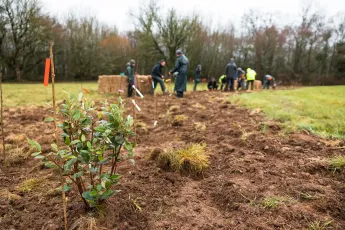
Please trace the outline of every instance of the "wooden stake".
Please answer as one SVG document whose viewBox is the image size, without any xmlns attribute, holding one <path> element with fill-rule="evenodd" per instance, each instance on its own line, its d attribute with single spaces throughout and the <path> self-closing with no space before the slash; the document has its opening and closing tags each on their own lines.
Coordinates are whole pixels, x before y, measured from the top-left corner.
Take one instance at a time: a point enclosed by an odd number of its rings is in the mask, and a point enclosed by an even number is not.
<svg viewBox="0 0 345 230">
<path fill-rule="evenodd" d="M 1 103 L 0 101 L 1 107 L 1 112 L 0 110 L 1 119 L 0 117 L 1 127 L 2 142 L 3 150 L 3 158 L 4 162 L 3 163 L 4 167 L 6 167 L 6 161 L 5 144 L 4 129 L 3 112 L 3 97 L 2 80 L 2 73 L 0 73 L 0 97 Z"/>
<path fill-rule="evenodd" d="M 58 142 L 57 127 L 56 110 L 56 106 L 55 87 L 55 72 L 53 54 L 53 43 L 51 42 L 49 43 L 50 47 L 50 51 L 51 67 L 52 87 L 52 91 L 53 107 L 54 129 L 54 133 L 55 139 L 56 144 Z M 67 219 L 67 209 L 65 192 L 64 185 L 65 184 L 64 181 L 63 173 L 61 170 L 61 181 L 62 199 L 63 203 L 64 227 L 65 230 L 68 230 Z"/>
<path fill-rule="evenodd" d="M 53 110 L 54 126 L 54 130 L 55 140 L 57 143 L 57 128 L 56 113 L 56 109 L 55 86 L 55 70 L 54 66 L 53 51 L 53 44 L 54 43 L 50 42 L 50 52 L 51 68 L 52 86 L 52 92 L 53 106 Z"/>
<path fill-rule="evenodd" d="M 156 94 L 154 91 L 154 122 L 156 122 L 157 118 L 157 101 Z"/>
</svg>

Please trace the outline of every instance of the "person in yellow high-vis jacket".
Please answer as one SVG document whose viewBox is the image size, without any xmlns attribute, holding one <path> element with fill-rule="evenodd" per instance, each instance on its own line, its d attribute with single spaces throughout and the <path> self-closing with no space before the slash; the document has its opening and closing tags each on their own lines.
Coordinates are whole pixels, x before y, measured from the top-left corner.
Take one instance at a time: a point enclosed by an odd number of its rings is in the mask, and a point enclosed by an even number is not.
<svg viewBox="0 0 345 230">
<path fill-rule="evenodd" d="M 223 89 L 223 86 L 225 86 L 227 80 L 226 79 L 226 75 L 222 75 L 219 79 L 219 83 L 221 86 L 220 91 L 224 90 Z"/>
<path fill-rule="evenodd" d="M 251 84 L 251 90 L 254 90 L 254 83 L 256 76 L 256 72 L 250 68 L 249 69 L 248 67 L 246 76 L 247 80 L 247 85 L 246 89 L 248 90 L 249 88 L 249 84 Z"/>
</svg>

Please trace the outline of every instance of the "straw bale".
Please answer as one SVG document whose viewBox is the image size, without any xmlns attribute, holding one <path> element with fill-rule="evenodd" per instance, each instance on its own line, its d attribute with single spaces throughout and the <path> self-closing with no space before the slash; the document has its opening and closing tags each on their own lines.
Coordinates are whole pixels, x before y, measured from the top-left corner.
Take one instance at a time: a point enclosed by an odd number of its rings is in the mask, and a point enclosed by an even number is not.
<svg viewBox="0 0 345 230">
<path fill-rule="evenodd" d="M 143 95 L 150 94 L 152 86 L 152 79 L 150 75 L 137 75 L 136 78 L 136 84 L 138 88 Z"/>
<path fill-rule="evenodd" d="M 127 94 L 127 82 L 126 77 L 122 77 L 119 75 L 101 75 L 103 76 L 99 76 L 98 83 L 98 90 L 100 94 L 117 94 L 118 92 L 118 90 L 123 90 L 125 95 Z"/>
<path fill-rule="evenodd" d="M 254 85 L 254 89 L 257 90 L 262 88 L 262 82 L 259 80 L 255 80 Z"/>
</svg>

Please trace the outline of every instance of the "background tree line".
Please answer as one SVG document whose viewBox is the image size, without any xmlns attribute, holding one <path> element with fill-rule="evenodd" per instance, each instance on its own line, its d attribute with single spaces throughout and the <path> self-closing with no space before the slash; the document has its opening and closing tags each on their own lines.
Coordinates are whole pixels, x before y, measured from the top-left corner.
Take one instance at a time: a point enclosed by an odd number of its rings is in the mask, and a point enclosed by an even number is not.
<svg viewBox="0 0 345 230">
<path fill-rule="evenodd" d="M 112 74 L 118 74 L 124 71 L 126 63 L 131 59 L 136 59 L 138 67 L 137 71 L 141 74 L 150 74 L 153 64 L 160 59 L 167 59 L 168 69 L 174 65 L 176 49 L 182 49 L 190 61 L 190 77 L 194 77 L 194 70 L 199 63 L 203 66 L 202 73 L 203 78 L 218 77 L 224 73 L 225 66 L 229 61 L 231 57 L 235 58 L 237 65 L 245 69 L 249 66 L 257 71 L 259 80 L 266 74 L 274 75 L 277 80 L 287 84 L 296 83 L 319 85 L 328 84 L 345 84 L 345 14 L 340 14 L 330 17 L 326 17 L 321 13 L 314 9 L 312 5 L 305 5 L 296 24 L 283 25 L 270 13 L 262 13 L 252 10 L 248 11 L 243 15 L 241 27 L 237 28 L 232 24 L 222 27 L 213 28 L 203 21 L 200 15 L 187 16 L 178 14 L 174 8 L 165 12 L 153 1 L 142 8 L 139 13 L 132 15 L 135 26 L 135 30 L 120 33 L 116 28 L 101 23 L 94 17 L 77 17 L 72 14 L 68 15 L 65 20 L 59 20 L 43 11 L 41 3 L 37 0 L 0 0 L 0 68 L 6 81 L 39 81 L 43 79 L 44 60 L 48 55 L 48 41 L 54 41 L 54 54 L 57 80 L 63 81 L 88 80 L 96 80 L 99 75 Z"/>
</svg>

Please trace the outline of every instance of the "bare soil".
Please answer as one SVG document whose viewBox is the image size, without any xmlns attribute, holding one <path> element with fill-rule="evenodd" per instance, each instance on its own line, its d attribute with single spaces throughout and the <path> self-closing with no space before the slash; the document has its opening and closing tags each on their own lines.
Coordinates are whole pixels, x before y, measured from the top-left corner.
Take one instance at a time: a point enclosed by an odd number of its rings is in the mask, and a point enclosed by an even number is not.
<svg viewBox="0 0 345 230">
<path fill-rule="evenodd" d="M 217 92 L 199 92 L 187 95 L 183 100 L 167 96 L 158 96 L 157 124 L 154 128 L 154 105 L 152 96 L 146 96 L 144 100 L 137 100 L 142 112 L 137 114 L 137 120 L 147 124 L 148 130 L 138 128 L 138 146 L 135 151 L 135 167 L 129 163 L 122 164 L 118 171 L 122 176 L 121 182 L 117 187 L 121 192 L 109 200 L 100 212 L 86 213 L 75 189 L 68 193 L 68 217 L 69 229 L 85 229 L 85 219 L 95 218 L 94 229 L 131 229 L 309 229 L 312 223 L 323 224 L 330 220 L 332 229 L 345 229 L 345 187 L 344 172 L 334 172 L 328 168 L 327 158 L 344 154 L 343 142 L 337 142 L 337 147 L 325 140 L 307 133 L 295 134 L 285 134 L 278 123 L 266 120 L 259 110 L 253 111 L 233 105 L 227 100 L 228 94 Z M 9 152 L 21 151 L 21 156 L 11 158 L 12 163 L 0 173 L 0 181 L 2 194 L 6 191 L 7 195 L 0 195 L 0 229 L 47 229 L 62 229 L 63 219 L 61 197 L 54 189 L 59 186 L 59 179 L 51 169 L 44 168 L 39 161 L 30 158 L 30 150 L 20 133 L 41 143 L 47 152 L 53 138 L 52 125 L 42 121 L 51 114 L 50 109 L 42 107 L 9 109 L 5 111 L 5 129 Z M 201 175 L 197 176 L 168 171 L 159 167 L 156 162 L 149 157 L 151 153 L 186 144 L 205 142 L 211 155 L 211 166 Z M 18 186 L 25 180 L 31 178 L 42 178 L 42 183 L 30 191 L 20 191 Z M 176 115 L 185 115 L 185 120 L 176 122 L 172 118 Z M 274 198 L 278 203 L 272 208 L 266 203 Z M 205 130 L 196 128 L 196 121 L 206 126 Z M 132 113 L 132 104 L 128 101 L 128 113 Z M 167 112 L 175 104 L 181 108 Z"/>
</svg>

